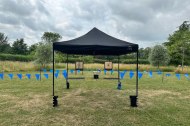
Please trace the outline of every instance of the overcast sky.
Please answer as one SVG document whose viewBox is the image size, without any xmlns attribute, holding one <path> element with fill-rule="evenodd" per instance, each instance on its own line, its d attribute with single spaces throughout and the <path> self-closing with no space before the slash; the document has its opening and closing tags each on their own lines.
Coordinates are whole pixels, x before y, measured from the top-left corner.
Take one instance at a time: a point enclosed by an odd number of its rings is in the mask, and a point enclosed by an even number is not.
<svg viewBox="0 0 190 126">
<path fill-rule="evenodd" d="M 63 36 L 62 40 L 67 40 L 75 38 L 80 36 L 86 33 L 94 27 L 96 27 L 101 30 L 108 34 L 123 40 L 139 44 L 141 48 L 142 47 L 152 46 L 156 44 L 159 44 L 167 40 L 169 34 L 173 33 L 182 22 L 186 20 L 190 20 L 190 0 L 121 0 L 0 0 L 0 31 L 6 34 L 9 37 L 10 43 L 18 38 L 24 38 L 26 42 L 30 45 L 39 42 L 43 33 L 47 31 L 52 32 L 57 32 Z"/>
</svg>

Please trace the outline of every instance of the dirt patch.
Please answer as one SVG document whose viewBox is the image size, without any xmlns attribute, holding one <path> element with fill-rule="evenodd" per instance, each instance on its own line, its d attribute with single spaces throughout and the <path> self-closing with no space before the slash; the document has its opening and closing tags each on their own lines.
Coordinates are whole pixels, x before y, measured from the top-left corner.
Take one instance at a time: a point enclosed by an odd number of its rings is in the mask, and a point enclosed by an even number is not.
<svg viewBox="0 0 190 126">
<path fill-rule="evenodd" d="M 31 109 L 35 107 L 41 107 L 48 104 L 47 100 L 44 100 L 48 97 L 50 96 L 46 94 L 47 95 L 36 95 L 30 96 L 29 94 L 30 98 L 25 100 L 21 100 L 17 101 L 17 105 L 15 106 L 20 107 L 24 109 Z"/>
<path fill-rule="evenodd" d="M 106 105 L 110 102 L 106 101 L 89 101 L 88 104 L 93 108 L 104 108 L 106 106 L 108 106 Z"/>
<path fill-rule="evenodd" d="M 19 98 L 12 95 L 8 95 L 4 94 L 2 95 L 0 95 L 1 100 L 2 99 L 13 100 L 18 100 Z"/>
<path fill-rule="evenodd" d="M 174 92 L 166 90 L 141 90 L 140 93 L 140 95 L 147 97 L 154 97 L 167 94 L 172 95 L 180 96 L 182 94 L 178 92 Z"/>
<path fill-rule="evenodd" d="M 182 96 L 178 98 L 182 99 L 190 99 L 190 95 L 186 95 L 188 96 Z"/>
<path fill-rule="evenodd" d="M 80 89 L 73 90 L 70 92 L 65 93 L 62 98 L 59 99 L 63 99 L 63 100 L 65 104 L 63 105 L 70 106 L 75 106 L 81 103 L 82 101 L 83 103 L 86 99 L 85 100 L 86 97 L 80 94 L 86 93 L 84 92 L 87 92 L 83 90 L 79 88 Z"/>
<path fill-rule="evenodd" d="M 141 90 L 139 93 L 140 98 L 139 99 L 139 106 L 146 107 L 153 106 L 154 102 L 153 104 L 152 100 L 149 99 L 152 98 L 160 96 L 168 95 L 167 98 L 168 99 L 173 99 L 177 97 L 175 96 L 180 97 L 181 95 L 181 93 L 180 92 L 176 92 L 167 90 Z"/>
</svg>

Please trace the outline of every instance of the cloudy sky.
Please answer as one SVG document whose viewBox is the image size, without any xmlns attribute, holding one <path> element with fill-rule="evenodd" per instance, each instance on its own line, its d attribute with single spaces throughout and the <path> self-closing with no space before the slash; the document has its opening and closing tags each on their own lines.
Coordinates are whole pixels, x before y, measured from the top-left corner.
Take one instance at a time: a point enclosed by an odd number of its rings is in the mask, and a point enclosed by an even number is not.
<svg viewBox="0 0 190 126">
<path fill-rule="evenodd" d="M 63 36 L 62 40 L 67 40 L 75 38 L 80 36 L 84 34 L 94 27 L 96 27 L 101 30 L 108 34 L 118 38 L 124 40 L 139 44 L 141 48 L 142 47 L 153 46 L 151 45 L 159 44 L 167 40 L 168 35 L 174 32 L 181 23 L 186 20 L 190 20 L 190 0 L 121 0 L 55 0 L 0 0 L 0 31 L 6 34 L 9 37 L 10 43 L 18 38 L 24 38 L 26 42 L 30 45 L 39 42 L 41 39 L 42 34 L 46 31 L 53 32 L 57 32 Z"/>
</svg>

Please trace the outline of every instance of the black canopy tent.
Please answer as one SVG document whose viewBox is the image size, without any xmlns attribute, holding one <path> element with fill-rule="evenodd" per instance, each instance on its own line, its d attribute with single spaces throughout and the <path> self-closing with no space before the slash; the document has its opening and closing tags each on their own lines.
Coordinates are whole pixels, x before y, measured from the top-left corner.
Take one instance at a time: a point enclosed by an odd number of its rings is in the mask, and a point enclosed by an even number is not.
<svg viewBox="0 0 190 126">
<path fill-rule="evenodd" d="M 137 60 L 136 79 L 136 96 L 138 96 L 138 44 L 135 44 L 120 40 L 109 35 L 108 35 L 105 33 L 96 28 L 91 29 L 89 32 L 82 36 L 72 40 L 59 42 L 54 42 L 53 45 L 53 74 L 54 72 L 54 51 L 59 51 L 67 54 L 67 74 L 66 83 L 68 83 L 68 54 L 73 54 L 92 55 L 111 55 L 118 56 L 118 81 L 120 81 L 119 78 L 119 56 L 125 54 L 133 53 L 136 52 L 137 54 Z M 54 73 L 53 75 L 53 97 L 54 95 Z"/>
</svg>

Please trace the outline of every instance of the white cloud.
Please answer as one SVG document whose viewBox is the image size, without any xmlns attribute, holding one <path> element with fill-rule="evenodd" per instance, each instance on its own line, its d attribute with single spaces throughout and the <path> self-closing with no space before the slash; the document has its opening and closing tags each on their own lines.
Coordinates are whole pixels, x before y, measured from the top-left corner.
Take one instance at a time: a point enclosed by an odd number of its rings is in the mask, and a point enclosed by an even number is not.
<svg viewBox="0 0 190 126">
<path fill-rule="evenodd" d="M 32 44 L 41 41 L 41 37 L 43 33 L 47 31 L 56 32 L 60 33 L 63 37 L 63 40 L 66 40 L 74 38 L 84 34 L 94 27 L 96 27 L 105 32 L 115 37 L 128 41 L 140 44 L 141 47 L 149 46 L 166 41 L 169 34 L 176 30 L 177 26 L 178 26 L 184 21 L 189 20 L 190 5 L 190 1 L 188 0 L 181 1 L 177 0 L 143 0 L 139 1 L 123 0 L 96 0 L 94 1 L 88 0 L 31 0 L 0 0 L 0 32 L 3 32 L 9 36 L 11 42 L 19 38 L 25 38 L 25 40 L 28 44 Z"/>
</svg>

